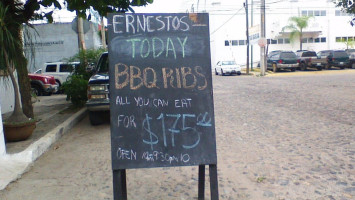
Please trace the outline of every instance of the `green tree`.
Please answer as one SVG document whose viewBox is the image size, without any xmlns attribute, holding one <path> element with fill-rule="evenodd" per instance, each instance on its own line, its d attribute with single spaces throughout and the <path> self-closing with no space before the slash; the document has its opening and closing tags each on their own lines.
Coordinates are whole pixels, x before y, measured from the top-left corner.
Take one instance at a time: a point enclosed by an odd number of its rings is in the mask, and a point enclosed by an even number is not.
<svg viewBox="0 0 355 200">
<path fill-rule="evenodd" d="M 308 16 L 303 16 L 299 17 L 293 17 L 289 18 L 289 25 L 283 27 L 282 31 L 288 30 L 292 31 L 290 33 L 290 41 L 294 41 L 297 39 L 299 39 L 300 46 L 300 50 L 302 50 L 303 30 L 308 27 L 310 17 Z"/>
<path fill-rule="evenodd" d="M 335 3 L 337 7 L 342 7 L 342 10 L 346 12 L 346 13 L 355 14 L 355 4 L 354 0 L 337 0 Z"/>
<path fill-rule="evenodd" d="M 32 27 L 30 23 L 32 20 L 41 19 L 47 19 L 50 24 L 53 20 L 52 15 L 53 11 L 47 11 L 54 8 L 61 9 L 61 5 L 58 0 L 1 0 L 2 3 L 1 8 L 7 8 L 7 19 L 18 23 L 6 23 L 5 25 L 8 30 L 10 35 L 18 41 L 20 45 L 15 45 L 17 54 L 14 56 L 17 58 L 9 58 L 19 60 L 14 66 L 16 68 L 18 76 L 19 88 L 21 96 L 22 107 L 23 111 L 27 117 L 34 117 L 32 104 L 31 102 L 30 83 L 28 77 L 27 60 L 23 52 L 22 31 L 23 24 Z M 91 6 L 103 16 L 104 16 L 109 12 L 125 12 L 132 9 L 131 6 L 142 6 L 153 2 L 153 0 L 64 0 L 64 3 L 70 11 L 76 11 L 82 17 L 86 17 L 85 12 Z"/>
</svg>

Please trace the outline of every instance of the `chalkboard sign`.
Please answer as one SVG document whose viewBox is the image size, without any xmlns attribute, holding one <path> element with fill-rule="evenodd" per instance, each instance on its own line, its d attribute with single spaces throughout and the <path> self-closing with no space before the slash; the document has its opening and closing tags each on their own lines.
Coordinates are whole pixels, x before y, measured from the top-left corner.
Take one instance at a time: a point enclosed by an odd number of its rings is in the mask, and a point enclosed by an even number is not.
<svg viewBox="0 0 355 200">
<path fill-rule="evenodd" d="M 166 167 L 217 164 L 215 133 L 215 128 L 210 54 L 209 23 L 208 13 L 202 14 L 108 14 L 109 46 L 110 109 L 111 123 L 111 145 L 113 170 L 137 168 Z"/>
</svg>

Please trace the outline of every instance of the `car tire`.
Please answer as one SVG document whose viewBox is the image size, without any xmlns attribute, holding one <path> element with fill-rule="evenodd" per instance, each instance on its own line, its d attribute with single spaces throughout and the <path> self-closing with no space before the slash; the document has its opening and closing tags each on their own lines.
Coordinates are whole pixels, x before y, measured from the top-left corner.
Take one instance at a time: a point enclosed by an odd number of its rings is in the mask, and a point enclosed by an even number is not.
<svg viewBox="0 0 355 200">
<path fill-rule="evenodd" d="M 321 65 L 320 67 L 319 65 L 317 68 L 318 71 L 321 71 L 322 69 Z"/>
<path fill-rule="evenodd" d="M 277 72 L 278 70 L 277 69 L 277 65 L 274 63 L 272 64 L 273 72 Z"/>
<path fill-rule="evenodd" d="M 241 74 L 240 70 L 239 72 L 238 70 L 237 75 L 240 76 Z"/>
<path fill-rule="evenodd" d="M 305 64 L 306 63 L 301 63 L 300 66 L 300 70 L 305 71 L 307 70 L 307 68 Z"/>
<path fill-rule="evenodd" d="M 325 66 L 325 69 L 329 70 L 330 68 L 330 64 L 327 63 Z"/>
<path fill-rule="evenodd" d="M 345 67 L 344 66 L 340 66 L 340 69 L 344 69 Z"/>
<path fill-rule="evenodd" d="M 41 96 L 42 94 L 42 92 L 40 86 L 36 85 L 32 85 L 32 87 L 31 87 L 33 91 L 36 96 Z"/>
<path fill-rule="evenodd" d="M 291 72 L 295 72 L 296 70 L 296 68 L 291 68 Z"/>
<path fill-rule="evenodd" d="M 99 125 L 104 123 L 104 119 L 102 115 L 102 112 L 97 112 L 89 111 L 89 118 L 91 125 Z"/>
<path fill-rule="evenodd" d="M 221 75 L 224 76 L 225 74 L 221 68 Z"/>
<path fill-rule="evenodd" d="M 55 80 L 57 85 L 58 85 L 58 92 L 57 90 L 56 94 L 62 94 L 63 92 L 61 88 L 61 84 L 59 80 Z"/>
<path fill-rule="evenodd" d="M 215 75 L 218 75 L 218 73 L 216 69 L 215 70 Z"/>
</svg>

